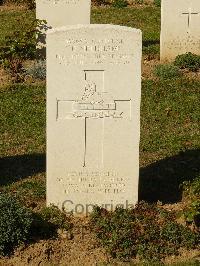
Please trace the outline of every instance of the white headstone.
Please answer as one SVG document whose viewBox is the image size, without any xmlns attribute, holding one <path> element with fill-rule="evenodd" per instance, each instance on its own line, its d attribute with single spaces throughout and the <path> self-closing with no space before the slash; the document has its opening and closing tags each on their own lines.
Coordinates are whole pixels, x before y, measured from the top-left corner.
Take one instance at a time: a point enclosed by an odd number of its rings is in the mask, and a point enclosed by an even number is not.
<svg viewBox="0 0 200 266">
<path fill-rule="evenodd" d="M 177 55 L 184 54 L 190 52 L 200 55 L 200 0 L 162 0 L 161 17 L 161 61 L 170 61 L 174 59 Z"/>
<path fill-rule="evenodd" d="M 42 20 L 46 20 L 48 25 L 49 26 L 54 28 L 55 27 L 60 27 L 68 25 L 79 24 L 89 24 L 90 22 L 91 4 L 91 0 L 36 0 L 36 18 Z"/>
<path fill-rule="evenodd" d="M 129 204 L 135 204 L 138 199 L 139 157 L 140 113 L 141 71 L 142 36 L 140 30 L 125 27 L 109 25 L 80 25 L 51 30 L 47 35 L 47 203 L 57 205 L 75 213 L 87 213 L 88 205 L 100 205 L 110 209 L 115 208 L 117 204 L 124 204 L 124 208 Z"/>
</svg>

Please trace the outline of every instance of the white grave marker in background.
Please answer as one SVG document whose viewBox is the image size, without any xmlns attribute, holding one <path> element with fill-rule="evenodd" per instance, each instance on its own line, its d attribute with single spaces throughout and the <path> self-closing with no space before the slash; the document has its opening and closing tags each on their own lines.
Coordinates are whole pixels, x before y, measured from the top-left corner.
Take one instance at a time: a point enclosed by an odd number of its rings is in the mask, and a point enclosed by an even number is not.
<svg viewBox="0 0 200 266">
<path fill-rule="evenodd" d="M 60 27 L 68 25 L 79 24 L 90 24 L 91 2 L 91 0 L 36 0 L 36 18 L 42 20 L 46 20 L 48 25 L 49 26 L 54 28 L 55 27 Z"/>
<path fill-rule="evenodd" d="M 200 0 L 162 0 L 161 15 L 161 61 L 172 61 L 177 55 L 184 54 L 190 52 L 200 55 Z"/>
<path fill-rule="evenodd" d="M 77 213 L 87 212 L 87 205 L 103 205 L 111 210 L 118 204 L 135 204 L 138 199 L 139 155 L 140 113 L 141 69 L 142 38 L 140 30 L 125 27 L 106 25 L 80 25 L 51 30 L 47 35 L 47 171 L 47 200 L 48 204 L 52 203 L 64 208 L 68 211 L 73 211 Z"/>
</svg>

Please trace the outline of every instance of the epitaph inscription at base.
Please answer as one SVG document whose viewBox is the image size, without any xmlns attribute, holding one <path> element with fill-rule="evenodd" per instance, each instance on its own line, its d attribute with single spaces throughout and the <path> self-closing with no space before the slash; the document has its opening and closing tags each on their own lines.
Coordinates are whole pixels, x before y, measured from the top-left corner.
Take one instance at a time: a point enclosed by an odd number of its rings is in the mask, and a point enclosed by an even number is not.
<svg viewBox="0 0 200 266">
<path fill-rule="evenodd" d="M 135 204 L 138 199 L 139 155 L 140 113 L 141 69 L 141 47 L 142 39 L 140 31 L 132 28 L 107 25 L 95 25 L 85 26 L 81 25 L 61 28 L 50 31 L 47 35 L 48 52 L 47 57 L 47 202 L 55 204 L 67 211 L 82 212 L 87 213 L 87 205 L 106 205 L 111 209 L 120 204 Z"/>
</svg>

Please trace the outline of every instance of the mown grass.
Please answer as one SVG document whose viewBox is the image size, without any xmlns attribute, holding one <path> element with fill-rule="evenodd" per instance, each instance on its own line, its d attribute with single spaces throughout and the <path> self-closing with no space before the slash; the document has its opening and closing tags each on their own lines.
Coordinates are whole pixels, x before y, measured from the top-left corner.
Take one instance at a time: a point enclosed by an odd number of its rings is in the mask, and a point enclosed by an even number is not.
<svg viewBox="0 0 200 266">
<path fill-rule="evenodd" d="M 0 119 L 1 127 L 0 131 L 2 143 L 0 153 L 1 170 L 0 173 L 0 189 L 5 189 L 8 191 L 14 191 L 21 196 L 25 196 L 31 199 L 36 197 L 40 198 L 44 198 L 45 188 L 45 138 L 45 95 L 46 93 L 45 86 L 34 86 L 22 84 L 20 85 L 13 85 L 0 88 L 1 108 L 1 112 Z M 38 178 L 26 184 L 20 182 L 25 178 L 34 177 L 39 175 L 39 181 Z"/>
<path fill-rule="evenodd" d="M 156 81 L 148 80 L 143 82 L 142 93 L 142 113 L 141 117 L 142 127 L 141 150 L 147 152 L 161 152 L 163 157 L 172 155 L 181 150 L 194 149 L 198 148 L 199 144 L 198 133 L 199 135 L 199 113 L 200 115 L 199 98 L 200 94 L 199 92 L 200 82 L 183 78 L 164 81 Z"/>
<path fill-rule="evenodd" d="M 160 20 L 160 8 L 152 6 L 147 7 L 139 8 L 125 8 L 121 9 L 117 8 L 93 8 L 92 10 L 91 23 L 108 24 L 113 24 L 125 26 L 134 27 L 142 30 L 143 34 L 143 44 L 144 52 L 154 52 L 158 53 L 159 49 Z M 18 30 L 23 27 L 23 24 L 25 20 L 33 21 L 35 17 L 35 11 L 11 11 L 1 11 L 0 16 L 0 46 L 4 46 L 5 37 L 9 35 L 13 31 Z M 21 15 L 27 14 L 25 18 Z"/>
<path fill-rule="evenodd" d="M 0 11 L 0 47 L 5 45 L 5 40 L 6 36 L 8 36 L 14 31 L 18 30 L 23 29 L 23 27 L 25 20 L 29 21 L 33 21 L 35 17 L 35 12 L 27 10 L 26 11 L 20 10 L 16 10 L 18 11 L 12 10 L 8 11 L 4 10 L 6 11 Z"/>
<path fill-rule="evenodd" d="M 183 78 L 177 80 L 159 81 L 146 80 L 142 83 L 141 129 L 140 160 L 141 160 L 140 187 L 140 199 L 151 201 L 175 202 L 181 199 L 181 191 L 179 187 L 183 181 L 195 179 L 199 172 L 199 133 L 198 120 L 200 111 L 199 106 L 199 92 L 200 82 Z M 45 171 L 45 86 L 24 85 L 14 85 L 1 88 L 2 107 L 1 118 L 1 134 L 3 142 L 1 153 L 2 161 L 4 166 L 1 170 L 3 175 L 1 185 L 11 184 L 12 181 L 27 177 Z"/>
<path fill-rule="evenodd" d="M 25 85 L 15 85 L 7 87 L 0 88 L 1 98 L 1 134 L 4 144 L 1 150 L 1 156 L 10 156 L 16 153 L 18 154 L 27 153 L 39 153 L 44 152 L 45 148 L 45 86 L 33 86 L 23 84 Z"/>
<path fill-rule="evenodd" d="M 115 8 L 103 8 L 93 9 L 91 22 L 93 23 L 106 24 L 113 24 L 131 27 L 137 28 L 142 30 L 144 38 L 144 42 L 145 41 L 159 42 L 160 28 L 160 8 L 159 8 L 152 6 L 147 6 L 149 7 L 137 8 L 125 8 L 121 9 Z"/>
<path fill-rule="evenodd" d="M 160 8 L 153 6 L 146 6 L 148 7 L 138 8 L 130 7 L 121 9 L 117 8 L 97 8 L 93 9 L 92 14 L 91 22 L 99 24 L 112 24 L 131 27 L 141 29 L 143 34 L 143 54 L 152 54 L 152 56 L 159 55 L 159 49 L 160 27 Z"/>
</svg>

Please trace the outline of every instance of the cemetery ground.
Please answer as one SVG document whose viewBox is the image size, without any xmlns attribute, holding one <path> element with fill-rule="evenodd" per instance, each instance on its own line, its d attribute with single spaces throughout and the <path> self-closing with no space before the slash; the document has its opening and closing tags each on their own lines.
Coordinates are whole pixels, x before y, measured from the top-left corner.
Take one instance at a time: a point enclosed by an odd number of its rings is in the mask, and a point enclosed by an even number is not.
<svg viewBox="0 0 200 266">
<path fill-rule="evenodd" d="M 35 58 L 30 59 L 22 54 L 24 61 L 14 60 L 8 68 L 6 60 L 0 67 L 1 119 L 1 133 L 2 145 L 1 149 L 0 192 L 9 194 L 12 198 L 16 197 L 22 204 L 34 212 L 37 218 L 31 238 L 6 256 L 0 257 L 0 265 L 134 265 L 146 259 L 150 265 L 157 261 L 175 265 L 200 265 L 200 255 L 198 241 L 194 240 L 199 233 L 199 228 L 200 156 L 199 125 L 200 105 L 199 98 L 200 74 L 198 70 L 193 72 L 187 69 L 179 70 L 176 66 L 159 67 L 160 8 L 153 5 L 138 5 L 121 9 L 108 7 L 92 7 L 92 23 L 109 23 L 133 27 L 141 29 L 143 33 L 143 63 L 142 86 L 141 121 L 139 199 L 156 206 L 140 204 L 135 212 L 146 234 L 146 242 L 141 245 L 136 257 L 132 255 L 137 251 L 131 250 L 130 243 L 135 243 L 128 234 L 129 227 L 132 214 L 121 211 L 111 217 L 108 213 L 96 209 L 92 218 L 76 218 L 72 216 L 65 218 L 55 209 L 49 211 L 45 210 L 45 167 L 46 93 L 44 64 L 34 64 Z M 0 44 L 1 50 L 10 44 L 15 50 L 16 44 L 12 41 L 23 37 L 25 42 L 32 41 L 22 34 L 26 28 L 31 26 L 35 16 L 34 11 L 12 7 L 0 6 Z M 161 249 L 161 236 L 156 237 L 156 227 L 151 228 L 151 224 L 165 224 L 166 220 L 171 223 L 167 235 L 170 241 L 165 241 L 169 247 Z M 186 245 L 179 244 L 178 234 L 185 236 Z M 148 228 L 145 228 L 141 212 L 146 214 Z M 195 236 L 187 230 L 195 231 Z M 119 232 L 118 226 L 125 229 Z M 6 36 L 12 36 L 11 42 Z M 108 234 L 112 231 L 114 237 Z M 109 220 L 115 224 L 110 225 Z M 8 48 L 10 54 L 12 49 Z M 190 181 L 190 185 L 185 184 Z"/>
</svg>

